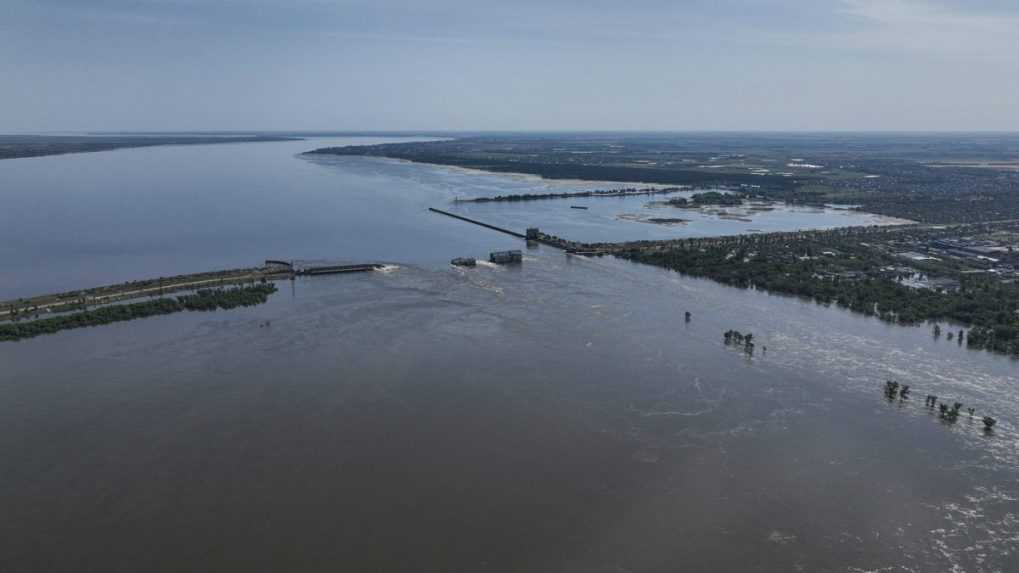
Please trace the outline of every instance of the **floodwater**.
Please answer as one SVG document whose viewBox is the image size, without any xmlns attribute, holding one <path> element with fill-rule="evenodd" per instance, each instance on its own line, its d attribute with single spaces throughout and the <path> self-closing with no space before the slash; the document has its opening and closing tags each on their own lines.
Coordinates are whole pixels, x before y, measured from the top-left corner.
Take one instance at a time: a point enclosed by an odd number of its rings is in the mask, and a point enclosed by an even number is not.
<svg viewBox="0 0 1019 573">
<path fill-rule="evenodd" d="M 586 242 L 672 239 L 676 238 L 716 236 L 857 226 L 902 224 L 908 221 L 845 209 L 796 206 L 779 203 L 748 203 L 743 206 L 727 207 L 678 208 L 665 204 L 672 197 L 691 197 L 695 191 L 682 191 L 674 193 L 647 196 L 605 197 L 586 197 L 510 202 L 459 202 L 450 207 L 451 211 L 489 223 L 513 229 L 535 226 L 547 233 L 576 241 Z M 606 183 L 600 188 L 609 188 Z"/>
<path fill-rule="evenodd" d="M 366 159 L 294 157 L 317 141 L 137 150 L 0 162 L 0 181 L 22 215 L 2 214 L 3 297 L 82 284 L 258 263 L 264 257 L 387 261 L 397 265 L 385 272 L 286 281 L 266 305 L 226 312 L 175 314 L 0 345 L 0 571 L 683 571 L 1013 571 L 1019 569 L 1018 363 L 933 338 L 928 328 L 903 328 L 791 298 L 729 288 L 622 260 L 574 258 L 544 247 L 527 250 L 521 267 L 450 268 L 448 258 L 523 246 L 512 238 L 426 212 L 426 208 L 465 194 L 545 186 L 541 181 Z M 921 407 L 927 392 L 958 401 L 1001 420 L 990 436 L 966 416 L 950 426 Z M 754 332 L 758 350 L 752 359 L 721 343 L 729 328 Z M 887 402 L 880 387 L 891 376 L 914 387 L 913 400 Z M 50 229 L 34 228 L 53 211 Z"/>
</svg>

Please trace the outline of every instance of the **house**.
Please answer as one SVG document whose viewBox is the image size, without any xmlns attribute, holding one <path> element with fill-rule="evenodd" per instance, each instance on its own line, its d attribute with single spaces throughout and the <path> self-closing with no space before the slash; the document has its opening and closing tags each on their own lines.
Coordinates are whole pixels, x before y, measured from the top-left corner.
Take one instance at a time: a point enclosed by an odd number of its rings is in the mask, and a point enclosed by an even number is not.
<svg viewBox="0 0 1019 573">
<path fill-rule="evenodd" d="M 961 289 L 961 283 L 957 279 L 947 278 L 932 278 L 927 280 L 927 287 L 932 290 L 944 292 L 955 292 Z"/>
</svg>

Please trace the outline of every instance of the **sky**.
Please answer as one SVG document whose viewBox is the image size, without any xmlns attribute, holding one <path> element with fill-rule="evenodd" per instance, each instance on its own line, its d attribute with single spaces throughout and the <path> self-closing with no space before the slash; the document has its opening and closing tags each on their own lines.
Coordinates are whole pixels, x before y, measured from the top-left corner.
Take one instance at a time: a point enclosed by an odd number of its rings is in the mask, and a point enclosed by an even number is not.
<svg viewBox="0 0 1019 573">
<path fill-rule="evenodd" d="M 823 130 L 1019 131 L 1019 3 L 1014 0 L 87 0 L 0 0 L 0 132 L 111 130 Z"/>
</svg>

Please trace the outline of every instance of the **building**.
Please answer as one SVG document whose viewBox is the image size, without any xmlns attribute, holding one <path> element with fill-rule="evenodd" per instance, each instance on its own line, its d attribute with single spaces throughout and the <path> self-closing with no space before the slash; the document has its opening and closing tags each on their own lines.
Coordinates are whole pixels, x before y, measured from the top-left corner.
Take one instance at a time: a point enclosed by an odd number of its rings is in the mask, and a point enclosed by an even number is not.
<svg viewBox="0 0 1019 573">
<path fill-rule="evenodd" d="M 897 257 L 918 262 L 923 261 L 937 261 L 941 259 L 926 254 L 913 251 L 906 251 L 904 252 L 896 253 Z"/>
<path fill-rule="evenodd" d="M 943 292 L 956 292 L 960 290 L 961 286 L 960 281 L 952 278 L 932 278 L 927 280 L 927 286 L 932 290 Z"/>
<path fill-rule="evenodd" d="M 522 263 L 522 252 L 519 250 L 507 250 L 509 251 L 490 252 L 490 262 L 498 264 Z"/>
</svg>

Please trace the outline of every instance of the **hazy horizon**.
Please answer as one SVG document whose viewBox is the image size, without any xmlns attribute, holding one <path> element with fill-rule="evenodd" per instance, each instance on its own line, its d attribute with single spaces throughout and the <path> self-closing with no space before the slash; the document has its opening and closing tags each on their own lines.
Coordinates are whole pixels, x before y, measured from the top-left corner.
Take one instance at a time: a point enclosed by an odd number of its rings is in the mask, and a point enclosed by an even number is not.
<svg viewBox="0 0 1019 573">
<path fill-rule="evenodd" d="M 593 127 L 587 128 L 552 130 L 546 129 L 507 130 L 495 129 L 488 130 L 480 129 L 252 129 L 248 128 L 230 129 L 199 129 L 165 130 L 150 129 L 127 130 L 29 130 L 0 132 L 0 135 L 19 136 L 69 136 L 84 135 L 105 136 L 128 135 L 220 135 L 224 136 L 243 135 L 271 135 L 301 137 L 336 136 L 344 137 L 357 136 L 444 136 L 509 135 L 726 135 L 836 135 L 871 135 L 884 136 L 901 135 L 912 136 L 973 135 L 1006 135 L 1019 136 L 1019 129 L 995 130 L 864 130 L 835 129 L 825 130 L 767 130 L 739 129 L 717 130 L 679 130 L 601 129 Z"/>
<path fill-rule="evenodd" d="M 1019 132 L 1019 108 L 1013 100 L 1019 86 L 1019 62 L 1013 55 L 1019 24 L 1019 5 L 999 0 L 841 0 L 822 2 L 795 0 L 648 1 L 631 3 L 527 0 L 511 4 L 458 0 L 369 2 L 362 0 L 152 0 L 42 1 L 11 0 L 0 26 L 0 47 L 13 56 L 0 61 L 0 72 L 12 80 L 0 96 L 0 132 L 87 131 L 328 131 L 332 132 L 495 131 L 984 132 Z"/>
</svg>

